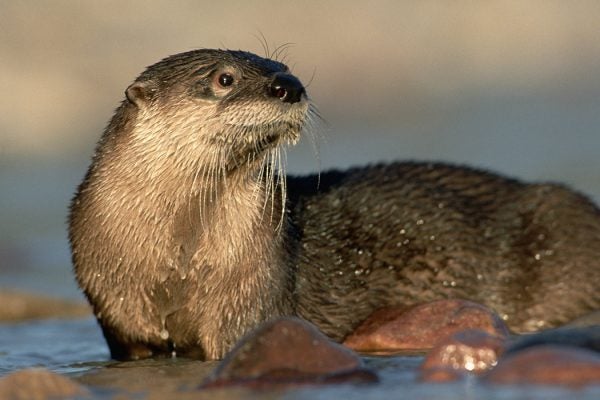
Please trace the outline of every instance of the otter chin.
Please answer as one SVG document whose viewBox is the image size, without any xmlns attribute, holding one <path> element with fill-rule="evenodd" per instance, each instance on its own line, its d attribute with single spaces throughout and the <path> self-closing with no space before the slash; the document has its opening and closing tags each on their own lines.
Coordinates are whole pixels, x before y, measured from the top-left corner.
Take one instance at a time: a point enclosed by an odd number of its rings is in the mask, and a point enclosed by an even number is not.
<svg viewBox="0 0 600 400">
<path fill-rule="evenodd" d="M 284 176 L 283 151 L 311 130 L 318 115 L 301 82 L 283 63 L 242 51 L 200 49 L 171 56 L 147 68 L 125 91 L 125 97 L 101 137 L 90 166 L 70 206 L 69 235 L 76 278 L 92 306 L 114 359 L 130 359 L 173 354 L 210 360 L 222 358 L 241 336 L 261 323 L 276 317 L 296 315 L 313 323 L 333 339 L 341 340 L 376 309 L 391 306 L 408 306 L 442 298 L 462 298 L 484 303 L 502 315 L 513 332 L 525 332 L 555 326 L 600 308 L 600 212 L 593 203 L 573 191 L 555 184 L 529 184 L 480 170 L 440 163 L 391 163 L 301 177 Z"/>
</svg>

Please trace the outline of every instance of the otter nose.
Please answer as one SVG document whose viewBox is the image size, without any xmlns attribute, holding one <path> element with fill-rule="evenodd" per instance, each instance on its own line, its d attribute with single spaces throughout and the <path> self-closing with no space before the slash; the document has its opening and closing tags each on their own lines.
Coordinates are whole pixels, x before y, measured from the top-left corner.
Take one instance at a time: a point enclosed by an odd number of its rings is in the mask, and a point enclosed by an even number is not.
<svg viewBox="0 0 600 400">
<path fill-rule="evenodd" d="M 269 86 L 269 94 L 274 97 L 278 98 L 282 101 L 288 103 L 295 103 L 300 101 L 302 96 L 306 92 L 301 82 L 295 77 L 289 74 L 277 73 Z"/>
</svg>

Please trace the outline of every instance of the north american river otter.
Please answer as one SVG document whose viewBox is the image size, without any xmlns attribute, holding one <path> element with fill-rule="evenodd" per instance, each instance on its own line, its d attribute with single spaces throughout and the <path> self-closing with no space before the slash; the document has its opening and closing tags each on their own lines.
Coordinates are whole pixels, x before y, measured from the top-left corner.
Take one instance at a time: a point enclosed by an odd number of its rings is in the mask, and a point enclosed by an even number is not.
<svg viewBox="0 0 600 400">
<path fill-rule="evenodd" d="M 600 307 L 600 212 L 589 200 L 557 185 L 528 184 L 470 168 L 428 163 L 399 163 L 323 173 L 319 176 L 289 177 L 277 173 L 281 148 L 296 141 L 318 116 L 303 86 L 284 64 L 241 51 L 197 50 L 171 56 L 147 68 L 126 91 L 126 96 L 103 134 L 90 167 L 71 205 L 69 232 L 76 277 L 92 305 L 114 358 L 125 359 L 172 353 L 206 359 L 220 359 L 244 333 L 264 321 L 281 315 L 297 315 L 309 320 L 334 339 L 341 340 L 374 310 L 389 305 L 410 305 L 440 298 L 462 298 L 484 303 L 500 313 L 513 330 L 521 332 L 554 326 Z"/>
</svg>

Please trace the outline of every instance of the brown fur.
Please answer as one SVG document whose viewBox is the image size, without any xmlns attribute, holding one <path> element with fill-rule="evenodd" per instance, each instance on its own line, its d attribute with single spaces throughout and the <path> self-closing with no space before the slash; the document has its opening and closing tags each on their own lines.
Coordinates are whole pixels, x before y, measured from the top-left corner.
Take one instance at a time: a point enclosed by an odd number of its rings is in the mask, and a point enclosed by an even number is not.
<svg viewBox="0 0 600 400">
<path fill-rule="evenodd" d="M 290 102 L 272 87 L 275 77 L 300 85 L 283 64 L 243 52 L 200 50 L 172 56 L 148 68 L 130 87 L 100 141 L 93 162 L 72 203 L 69 229 L 76 278 L 93 306 L 114 358 L 133 358 L 172 353 L 208 359 L 220 359 L 243 334 L 261 322 L 282 315 L 299 315 L 316 324 L 330 336 L 340 340 L 375 309 L 389 305 L 407 305 L 440 298 L 459 297 L 482 302 L 498 310 L 514 330 L 528 331 L 561 323 L 599 307 L 600 214 L 592 203 L 569 191 L 554 185 L 529 185 L 473 169 L 437 164 L 400 163 L 322 174 L 319 189 L 316 176 L 287 179 L 275 172 L 285 143 L 294 143 L 317 115 L 299 85 L 299 97 Z M 221 88 L 217 79 L 223 72 L 233 76 L 235 84 Z"/>
</svg>

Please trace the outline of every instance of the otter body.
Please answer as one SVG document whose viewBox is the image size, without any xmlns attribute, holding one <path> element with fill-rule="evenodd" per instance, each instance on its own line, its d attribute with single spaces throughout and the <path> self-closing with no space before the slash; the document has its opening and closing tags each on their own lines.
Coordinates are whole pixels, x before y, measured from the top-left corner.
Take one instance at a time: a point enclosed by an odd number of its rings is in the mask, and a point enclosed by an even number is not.
<svg viewBox="0 0 600 400">
<path fill-rule="evenodd" d="M 482 171 L 441 164 L 398 163 L 298 178 L 276 174 L 283 146 L 295 143 L 317 115 L 298 79 L 281 63 L 241 51 L 199 50 L 172 56 L 148 68 L 126 91 L 126 99 L 119 107 L 100 140 L 92 163 L 71 205 L 69 234 L 77 280 L 91 303 L 114 358 L 124 359 L 174 353 L 206 359 L 220 359 L 242 335 L 263 321 L 285 315 L 298 315 L 312 322 L 332 338 L 341 340 L 374 310 L 391 305 L 409 305 L 442 298 L 463 298 L 487 304 L 501 314 L 514 331 L 529 331 L 561 324 L 600 307 L 600 212 L 584 197 L 556 185 L 529 185 Z"/>
</svg>

